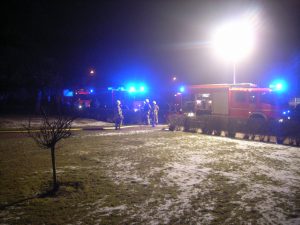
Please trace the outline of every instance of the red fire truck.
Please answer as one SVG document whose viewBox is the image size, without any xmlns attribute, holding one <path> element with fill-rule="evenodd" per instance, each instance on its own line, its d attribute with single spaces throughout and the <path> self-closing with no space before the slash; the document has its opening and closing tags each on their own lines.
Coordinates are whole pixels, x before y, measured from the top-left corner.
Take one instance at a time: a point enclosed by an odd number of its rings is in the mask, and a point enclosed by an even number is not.
<svg viewBox="0 0 300 225">
<path fill-rule="evenodd" d="M 269 88 L 259 88 L 255 85 L 250 83 L 243 83 L 239 84 L 215 84 L 197 85 L 187 86 L 185 93 L 180 96 L 182 101 L 183 111 L 189 116 L 194 116 L 206 114 L 229 117 L 229 118 L 246 119 L 261 119 L 265 120 L 276 119 L 280 119 L 284 111 L 288 106 L 288 101 L 276 92 Z"/>
<path fill-rule="evenodd" d="M 184 92 L 175 95 L 177 98 L 176 105 L 180 104 L 183 113 L 169 115 L 169 130 L 183 129 L 187 131 L 191 130 L 195 131 L 199 129 L 202 133 L 206 134 L 221 135 L 223 131 L 225 135 L 229 137 L 235 137 L 236 133 L 243 133 L 245 139 L 254 139 L 258 137 L 260 141 L 269 140 L 271 136 L 275 136 L 278 143 L 282 143 L 288 137 L 291 143 L 295 143 L 300 146 L 300 141 L 299 120 L 293 118 L 293 108 L 289 109 L 289 102 L 287 96 L 278 90 L 273 90 L 269 88 L 260 88 L 253 84 L 249 83 L 243 83 L 239 84 L 212 84 L 187 86 Z"/>
<path fill-rule="evenodd" d="M 92 100 L 90 91 L 88 91 L 84 89 L 79 89 L 75 91 L 75 107 L 80 110 L 83 109 L 90 108 L 91 106 L 91 102 Z"/>
</svg>

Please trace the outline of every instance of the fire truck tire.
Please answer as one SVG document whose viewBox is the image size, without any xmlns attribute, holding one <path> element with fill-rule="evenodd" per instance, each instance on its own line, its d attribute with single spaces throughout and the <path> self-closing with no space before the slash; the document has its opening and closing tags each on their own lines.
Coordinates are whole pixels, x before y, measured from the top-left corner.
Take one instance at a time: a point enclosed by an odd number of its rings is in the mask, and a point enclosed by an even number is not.
<svg viewBox="0 0 300 225">
<path fill-rule="evenodd" d="M 176 130 L 176 126 L 174 124 L 170 124 L 169 127 L 170 132 L 171 131 L 175 131 Z"/>
<path fill-rule="evenodd" d="M 187 117 L 184 121 L 184 131 L 188 131 L 186 132 L 190 131 L 191 125 L 190 127 L 191 123 L 191 122 Z"/>
<path fill-rule="evenodd" d="M 204 127 L 203 129 L 202 127 L 202 133 L 205 134 L 211 135 L 212 134 L 212 130 L 211 130 L 208 128 Z"/>
<path fill-rule="evenodd" d="M 214 135 L 219 136 L 221 135 L 221 131 L 219 130 L 215 130 L 213 131 Z"/>
<path fill-rule="evenodd" d="M 276 137 L 277 141 L 276 139 L 277 144 L 283 144 L 285 138 L 283 137 Z"/>
<path fill-rule="evenodd" d="M 228 137 L 233 138 L 234 138 L 236 133 L 231 131 L 228 131 Z"/>
<path fill-rule="evenodd" d="M 300 139 L 298 138 L 296 138 L 295 141 L 296 142 L 296 146 L 300 146 Z"/>
<path fill-rule="evenodd" d="M 266 119 L 261 115 L 253 115 L 247 120 L 245 134 L 246 132 L 249 137 L 253 136 L 254 138 L 255 136 L 256 135 L 260 134 L 265 134 L 266 130 Z"/>
<path fill-rule="evenodd" d="M 235 124 L 232 120 L 228 125 L 227 132 L 227 136 L 230 138 L 235 138 L 236 133 Z"/>
</svg>

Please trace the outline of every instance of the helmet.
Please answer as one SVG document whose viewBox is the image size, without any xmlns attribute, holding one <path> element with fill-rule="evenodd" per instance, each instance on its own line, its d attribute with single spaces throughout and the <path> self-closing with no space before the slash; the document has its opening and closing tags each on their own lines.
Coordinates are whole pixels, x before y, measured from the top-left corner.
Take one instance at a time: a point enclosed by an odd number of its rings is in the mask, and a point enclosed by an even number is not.
<svg viewBox="0 0 300 225">
<path fill-rule="evenodd" d="M 149 103 L 149 99 L 146 99 L 145 102 L 148 103 Z"/>
<path fill-rule="evenodd" d="M 117 105 L 120 105 L 122 103 L 120 102 L 122 101 L 118 100 L 116 101 Z"/>
<path fill-rule="evenodd" d="M 153 104 L 156 104 L 156 101 L 153 101 Z"/>
</svg>

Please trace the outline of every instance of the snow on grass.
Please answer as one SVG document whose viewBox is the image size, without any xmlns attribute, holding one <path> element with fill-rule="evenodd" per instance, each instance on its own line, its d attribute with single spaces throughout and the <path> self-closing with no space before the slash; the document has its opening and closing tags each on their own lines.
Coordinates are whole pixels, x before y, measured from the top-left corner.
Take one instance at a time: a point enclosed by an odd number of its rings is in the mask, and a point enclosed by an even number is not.
<svg viewBox="0 0 300 225">
<path fill-rule="evenodd" d="M 113 215 L 116 216 L 120 216 L 126 214 L 127 207 L 126 205 L 110 206 L 105 206 L 105 204 L 109 196 L 104 196 L 104 197 L 92 203 L 78 204 L 78 207 L 88 209 L 88 211 L 81 219 L 93 217 L 91 218 L 95 218 L 94 223 L 95 224 L 99 224 L 101 223 L 103 218 L 105 217 L 109 217 Z M 77 220 L 77 224 L 83 224 L 82 220 L 78 221 Z"/>
<path fill-rule="evenodd" d="M 40 126 L 42 122 L 42 118 L 40 117 L 30 117 L 26 118 L 26 117 L 13 116 L 11 117 L 0 117 L 0 127 L 1 129 L 14 128 L 23 128 L 24 125 L 28 125 L 29 119 L 30 119 L 31 126 L 35 128 Z M 99 121 L 92 119 L 81 119 L 81 118 L 74 120 L 72 123 L 72 127 L 96 127 L 101 126 L 99 127 L 108 126 L 114 126 L 112 125 L 114 124 L 101 121 Z M 50 116 L 50 120 L 53 119 Z"/>
<path fill-rule="evenodd" d="M 124 136 L 138 134 L 142 134 L 156 132 L 157 130 L 125 130 L 116 130 L 118 131 L 110 132 L 102 132 L 104 131 L 96 132 L 91 132 L 82 136 L 86 137 L 91 136 L 91 137 L 96 136 L 100 136 L 98 137 L 105 136 Z"/>
<path fill-rule="evenodd" d="M 100 121 L 99 121 L 92 119 L 77 119 L 72 122 L 72 127 L 82 127 L 99 126 L 113 126 L 113 124 L 111 123 Z"/>
<path fill-rule="evenodd" d="M 156 200 L 154 195 L 142 204 L 137 206 L 138 210 L 132 217 L 140 216 L 143 221 L 151 221 L 150 224 L 168 224 L 176 218 L 183 218 L 187 212 L 193 212 L 189 220 L 201 224 L 209 224 L 215 219 L 214 211 L 217 203 L 223 196 L 212 196 L 195 209 L 192 202 L 200 196 L 211 195 L 212 190 L 217 189 L 214 179 L 226 178 L 224 188 L 237 188 L 231 193 L 233 198 L 229 203 L 240 205 L 231 211 L 233 217 L 240 218 L 239 214 L 255 208 L 260 223 L 289 223 L 287 217 L 287 210 L 293 211 L 292 207 L 295 203 L 291 201 L 296 194 L 296 189 L 300 183 L 298 170 L 300 155 L 298 149 L 274 144 L 253 142 L 201 135 L 188 134 L 175 136 L 174 138 L 158 137 L 154 139 L 147 139 L 142 146 L 136 147 L 148 149 L 144 157 L 156 157 L 164 152 L 170 156 L 170 160 L 159 166 L 151 167 L 150 172 L 146 175 L 137 174 L 139 163 L 133 162 L 131 158 L 116 158 L 111 162 L 116 164 L 117 170 L 109 175 L 115 180 L 116 184 L 135 182 L 142 184 L 152 184 L 152 178 L 161 174 L 160 182 L 155 186 L 159 192 L 160 188 L 176 189 L 176 196 L 167 196 Z M 135 148 L 128 148 L 123 151 L 129 151 Z M 136 134 L 128 132 L 127 135 Z M 230 217 L 227 221 L 231 222 Z M 251 223 L 252 219 L 247 220 Z M 152 206 L 154 201 L 156 205 Z"/>
<path fill-rule="evenodd" d="M 60 157 L 77 157 L 79 164 L 67 164 L 58 167 L 58 172 L 68 174 L 76 174 L 83 171 L 81 178 L 94 176 L 90 183 L 86 181 L 87 190 L 95 190 L 101 192 L 100 196 L 96 194 L 91 199 L 78 203 L 78 210 L 83 213 L 82 219 L 76 222 L 84 224 L 87 219 L 91 218 L 90 223 L 99 224 L 108 224 L 112 217 L 116 222 L 110 224 L 245 224 L 300 224 L 299 206 L 300 178 L 299 168 L 300 164 L 300 153 L 299 148 L 289 147 L 273 144 L 247 141 L 197 134 L 168 132 L 149 129 L 131 130 L 121 129 L 121 131 L 98 131 L 79 133 L 72 138 L 82 146 L 73 151 L 74 146 L 70 147 L 71 151 L 65 154 L 61 153 Z M 109 188 L 102 186 L 103 182 L 107 183 Z"/>
<path fill-rule="evenodd" d="M 171 220 L 185 216 L 186 212 L 192 210 L 191 200 L 200 194 L 205 194 L 202 190 L 195 187 L 200 185 L 206 177 L 209 172 L 209 169 L 202 169 L 194 165 L 187 165 L 180 163 L 171 163 L 160 169 L 163 171 L 164 175 L 160 180 L 159 187 L 162 189 L 169 188 L 177 190 L 176 198 L 166 194 L 163 199 L 158 199 L 153 196 L 144 203 L 135 207 L 139 210 L 134 213 L 133 217 L 140 217 L 142 221 L 150 221 L 150 224 L 154 225 L 159 224 L 167 224 L 171 223 Z M 191 217 L 190 220 L 195 222 L 208 223 L 214 218 L 210 213 L 201 213 L 200 211 L 195 213 L 198 216 Z M 209 202 L 203 207 L 207 210 L 213 210 L 213 202 Z M 151 172 L 153 174 L 160 172 L 156 167 L 156 170 Z M 152 205 L 156 202 L 155 206 Z"/>
<path fill-rule="evenodd" d="M 178 192 L 176 198 L 165 199 L 161 204 L 156 207 L 156 212 L 159 212 L 160 217 L 156 218 L 159 220 L 152 220 L 152 224 L 161 224 L 161 219 L 164 224 L 169 223 L 172 217 L 180 217 L 184 216 L 185 212 L 192 210 L 191 200 L 195 198 L 200 194 L 205 194 L 209 191 L 198 188 L 207 177 L 210 172 L 210 168 L 201 168 L 196 164 L 191 163 L 193 160 L 195 163 L 195 159 L 190 158 L 183 163 L 182 162 L 170 163 L 163 168 L 164 176 L 161 180 L 161 185 L 165 187 L 171 187 L 176 188 Z M 213 217 L 209 212 L 204 215 L 200 213 L 196 213 L 197 216 L 193 222 L 200 221 L 203 223 L 207 223 L 211 221 Z M 154 212 L 145 211 L 140 214 L 145 218 L 150 217 L 148 216 Z M 211 201 L 210 204 L 206 204 L 205 208 L 208 210 L 213 210 L 214 207 Z M 193 220 L 194 218 L 189 218 Z"/>
<path fill-rule="evenodd" d="M 114 170 L 108 170 L 107 172 L 109 177 L 118 185 L 124 182 L 131 183 L 137 183 L 145 185 L 149 184 L 147 177 L 142 177 L 135 168 L 135 163 L 127 160 L 126 158 L 119 157 L 112 160 L 114 161 L 108 162 L 107 167 L 110 168 L 114 168 Z"/>
<path fill-rule="evenodd" d="M 293 203 L 287 200 L 289 196 L 284 196 L 291 194 L 291 190 L 284 188 L 277 188 L 272 185 L 260 184 L 256 184 L 254 185 L 249 185 L 247 192 L 243 193 L 241 200 L 244 202 L 248 202 L 250 201 L 255 202 L 253 206 L 257 211 L 259 211 L 262 216 L 258 221 L 258 223 L 263 224 L 267 223 L 272 224 L 290 224 L 287 220 L 287 210 L 288 208 L 292 209 Z M 246 207 L 245 203 L 241 204 Z"/>
<path fill-rule="evenodd" d="M 99 213 L 102 216 L 109 216 L 113 214 L 115 214 L 120 215 L 123 210 L 124 212 L 127 208 L 127 206 L 125 205 L 118 205 L 120 206 L 110 207 L 105 207 L 97 208 L 96 210 L 89 212 L 87 216 L 91 216 L 95 214 L 97 214 L 99 217 Z"/>
<path fill-rule="evenodd" d="M 239 153 L 234 153 L 235 157 L 227 158 L 229 160 L 233 163 L 238 164 L 237 158 L 240 158 L 239 166 L 243 169 L 239 175 L 235 174 L 222 172 L 223 175 L 228 177 L 236 182 L 243 182 L 247 187 L 239 192 L 243 201 L 242 207 L 246 209 L 250 206 L 245 202 L 250 202 L 253 206 L 263 217 L 259 219 L 259 223 L 286 224 L 294 223 L 296 221 L 300 224 L 300 218 L 291 220 L 287 220 L 288 214 L 295 210 L 293 207 L 300 183 L 299 170 L 300 161 L 299 154 L 299 149 L 291 147 L 287 147 L 279 145 L 231 140 L 238 145 L 237 146 L 236 151 L 244 150 Z M 243 162 L 247 162 L 248 164 L 243 164 Z"/>
</svg>

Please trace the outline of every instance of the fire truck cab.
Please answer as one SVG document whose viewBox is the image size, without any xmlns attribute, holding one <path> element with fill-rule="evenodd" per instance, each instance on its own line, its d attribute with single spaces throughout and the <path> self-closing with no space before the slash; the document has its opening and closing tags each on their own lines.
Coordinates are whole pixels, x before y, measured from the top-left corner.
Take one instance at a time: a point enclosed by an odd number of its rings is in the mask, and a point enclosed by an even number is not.
<svg viewBox="0 0 300 225">
<path fill-rule="evenodd" d="M 258 88 L 255 84 L 247 83 L 242 83 L 240 84 L 217 84 L 197 85 L 187 86 L 186 93 L 182 96 L 183 100 L 183 109 L 187 114 L 188 116 L 208 114 L 233 118 L 247 119 L 250 118 L 260 118 L 265 120 L 274 119 L 279 119 L 285 107 L 287 107 L 287 103 L 270 88 Z"/>
<path fill-rule="evenodd" d="M 75 91 L 75 107 L 80 110 L 83 109 L 90 108 L 91 106 L 91 101 L 92 101 L 91 97 L 91 93 L 88 91 L 83 89 L 79 89 Z"/>
</svg>

